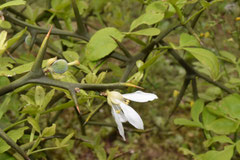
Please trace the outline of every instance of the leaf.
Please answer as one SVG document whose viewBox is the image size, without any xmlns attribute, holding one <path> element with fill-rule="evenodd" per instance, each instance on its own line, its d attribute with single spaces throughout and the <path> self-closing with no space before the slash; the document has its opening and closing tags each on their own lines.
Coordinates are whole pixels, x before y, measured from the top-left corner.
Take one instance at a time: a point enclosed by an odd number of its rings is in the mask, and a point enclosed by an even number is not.
<svg viewBox="0 0 240 160">
<path fill-rule="evenodd" d="M 0 28 L 6 29 L 10 29 L 11 27 L 11 23 L 5 20 L 0 20 Z"/>
<path fill-rule="evenodd" d="M 52 124 L 52 125 L 53 126 L 44 128 L 44 130 L 42 132 L 42 136 L 45 137 L 49 137 L 55 135 L 56 129 L 56 124 Z"/>
<path fill-rule="evenodd" d="M 206 125 L 211 123 L 212 122 L 217 119 L 217 117 L 208 111 L 209 110 L 205 107 L 203 110 L 202 114 L 202 118 L 204 126 L 206 126 Z"/>
<path fill-rule="evenodd" d="M 157 1 L 150 3 L 146 8 L 146 12 L 149 13 L 163 13 L 167 10 L 168 6 L 168 3 L 167 3 L 163 1 Z"/>
<path fill-rule="evenodd" d="M 43 105 L 44 101 L 45 94 L 45 90 L 40 86 L 36 86 L 35 93 L 35 101 L 36 105 L 41 106 Z"/>
<path fill-rule="evenodd" d="M 161 21 L 164 17 L 164 13 L 160 13 L 162 12 L 158 13 L 147 13 L 143 14 L 139 17 L 133 21 L 130 27 L 130 31 L 132 31 L 139 26 L 143 24 L 152 25 Z"/>
<path fill-rule="evenodd" d="M 202 128 L 202 124 L 197 122 L 192 121 L 187 119 L 181 118 L 177 118 L 174 120 L 174 124 L 178 125 L 182 125 L 192 127 L 197 127 Z"/>
<path fill-rule="evenodd" d="M 4 29 L 0 34 L 0 58 L 1 56 L 4 52 L 6 48 L 6 44 L 5 41 L 7 37 L 7 33 Z"/>
<path fill-rule="evenodd" d="M 0 120 L 2 117 L 6 112 L 9 108 L 9 105 L 11 101 L 11 98 L 12 94 L 8 94 L 8 96 L 7 94 L 4 100 L 0 105 Z"/>
<path fill-rule="evenodd" d="M 193 46 L 200 46 L 200 45 L 196 38 L 193 36 L 186 33 L 182 33 L 180 37 L 180 47 Z"/>
<path fill-rule="evenodd" d="M 70 50 L 66 51 L 65 51 L 62 53 L 65 59 L 69 62 L 71 62 L 79 59 L 79 57 L 78 53 L 74 51 L 68 51 Z"/>
<path fill-rule="evenodd" d="M 2 10 L 4 8 L 11 6 L 21 5 L 25 5 L 26 2 L 23 0 L 14 0 L 7 2 L 1 5 L 0 6 L 0 10 Z"/>
<path fill-rule="evenodd" d="M 144 29 L 133 32 L 128 32 L 127 34 L 135 35 L 139 35 L 152 36 L 158 35 L 160 33 L 160 29 L 156 28 L 146 28 L 148 29 Z"/>
<path fill-rule="evenodd" d="M 113 37 L 119 41 L 120 41 L 123 39 L 124 35 L 119 31 L 115 28 L 111 27 L 107 27 L 109 28 L 105 28 L 98 31 L 92 36 L 86 47 L 86 57 L 91 61 L 95 61 L 100 59 L 110 54 L 117 46 L 116 42 L 110 37 Z"/>
<path fill-rule="evenodd" d="M 209 130 L 210 130 L 218 134 L 228 134 L 232 133 L 236 131 L 239 125 L 239 124 L 231 120 L 224 118 L 220 118 L 212 122 L 211 123 L 206 125 L 206 129 Z"/>
<path fill-rule="evenodd" d="M 9 131 L 7 134 L 11 139 L 15 142 L 19 139 L 24 135 L 24 131 L 29 128 L 27 127 L 24 127 L 14 130 Z M 0 153 L 2 153 L 6 151 L 11 148 L 4 140 L 0 138 L 0 145 L 1 143 L 0 148 Z"/>
<path fill-rule="evenodd" d="M 218 78 L 219 72 L 220 67 L 219 64 L 217 57 L 210 51 L 202 48 L 185 48 L 183 49 L 189 52 L 205 66 L 208 70 L 210 74 L 212 79 L 216 80 Z"/>
<path fill-rule="evenodd" d="M 61 141 L 60 146 L 62 146 L 68 143 L 68 141 L 72 138 L 75 133 L 73 132 L 71 133 L 67 136 Z"/>
<path fill-rule="evenodd" d="M 212 144 L 216 142 L 223 143 L 228 143 L 233 144 L 233 142 L 229 137 L 225 136 L 216 136 L 212 137 L 212 138 L 207 140 L 204 142 L 204 146 L 207 148 L 211 146 Z"/>
<path fill-rule="evenodd" d="M 22 94 L 20 99 L 23 101 L 24 101 L 29 105 L 30 104 L 31 105 L 35 105 L 35 103 L 29 96 Z"/>
<path fill-rule="evenodd" d="M 94 151 L 96 154 L 98 158 L 98 160 L 106 160 L 107 158 L 106 152 L 102 146 L 101 145 L 97 145 L 95 146 L 94 147 Z"/>
<path fill-rule="evenodd" d="M 219 151 L 212 150 L 207 152 L 206 153 L 195 156 L 193 157 L 197 160 L 231 160 L 231 159 L 233 155 L 234 149 L 234 145 L 228 145 L 230 146 L 225 146 L 224 149 L 225 150 Z"/>
<path fill-rule="evenodd" d="M 177 149 L 185 155 L 195 155 L 195 153 L 190 150 L 189 149 L 184 147 L 179 147 L 181 148 Z"/>
<path fill-rule="evenodd" d="M 220 102 L 220 107 L 222 111 L 226 114 L 230 115 L 232 118 L 236 118 L 236 119 L 240 120 L 240 95 L 236 93 L 234 94 L 233 94 L 223 98 Z"/>
<path fill-rule="evenodd" d="M 10 47 L 20 39 L 26 31 L 27 29 L 26 27 L 25 29 L 21 31 L 16 34 L 6 42 L 7 44 L 6 50 L 7 49 Z"/>
<path fill-rule="evenodd" d="M 43 105 L 42 103 L 42 108 L 45 109 L 46 108 L 48 104 L 51 100 L 54 95 L 55 91 L 55 89 L 53 89 L 49 92 L 48 92 L 44 98 Z"/>
<path fill-rule="evenodd" d="M 229 62 L 236 64 L 237 62 L 237 57 L 231 53 L 227 51 L 222 50 L 222 51 L 219 52 L 219 54 L 223 57 L 225 57 L 223 58 Z"/>
<path fill-rule="evenodd" d="M 28 123 L 30 123 L 35 130 L 39 133 L 40 133 L 40 128 L 38 122 L 36 120 L 29 116 L 28 118 L 27 116 Z"/>
<path fill-rule="evenodd" d="M 240 141 L 239 139 L 236 143 L 236 149 L 239 155 L 240 153 Z"/>
<path fill-rule="evenodd" d="M 200 123 L 199 118 L 199 117 L 203 110 L 204 105 L 204 101 L 201 99 L 197 99 L 199 100 L 195 101 L 194 105 L 192 107 L 191 112 L 191 116 L 193 120 L 194 121 Z"/>
</svg>

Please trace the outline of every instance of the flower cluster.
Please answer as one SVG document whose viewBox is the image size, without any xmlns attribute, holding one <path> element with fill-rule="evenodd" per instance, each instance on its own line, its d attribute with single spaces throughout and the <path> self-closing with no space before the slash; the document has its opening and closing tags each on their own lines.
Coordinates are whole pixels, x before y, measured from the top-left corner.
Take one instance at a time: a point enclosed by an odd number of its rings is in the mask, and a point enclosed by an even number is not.
<svg viewBox="0 0 240 160">
<path fill-rule="evenodd" d="M 112 107 L 112 110 L 111 111 L 116 123 L 120 134 L 124 140 L 125 141 L 124 129 L 122 123 L 127 122 L 127 121 L 136 128 L 139 129 L 144 129 L 143 121 L 142 120 L 138 113 L 131 107 L 128 105 L 129 101 L 142 102 L 146 102 L 154 100 L 158 98 L 155 94 L 142 92 L 143 91 L 137 91 L 133 93 L 123 94 L 118 93 L 120 92 L 112 91 L 108 91 L 106 92 L 107 96 L 107 100 L 108 104 Z"/>
</svg>

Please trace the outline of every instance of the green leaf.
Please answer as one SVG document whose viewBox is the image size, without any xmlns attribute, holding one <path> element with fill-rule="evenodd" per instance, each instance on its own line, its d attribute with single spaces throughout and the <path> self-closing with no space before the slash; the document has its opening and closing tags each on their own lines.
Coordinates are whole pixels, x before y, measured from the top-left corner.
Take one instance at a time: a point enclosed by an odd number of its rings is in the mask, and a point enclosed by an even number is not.
<svg viewBox="0 0 240 160">
<path fill-rule="evenodd" d="M 108 156 L 107 160 L 113 160 L 114 159 L 116 152 L 117 154 L 118 148 L 119 147 L 114 147 L 116 148 L 111 148 L 109 152 L 109 156 Z"/>
<path fill-rule="evenodd" d="M 7 33 L 4 29 L 0 34 L 0 58 L 1 56 L 4 52 L 5 52 L 7 44 L 6 45 L 5 41 L 7 37 Z"/>
<path fill-rule="evenodd" d="M 236 143 L 236 149 L 239 155 L 240 153 L 240 141 L 239 139 Z"/>
<path fill-rule="evenodd" d="M 192 127 L 197 127 L 202 128 L 202 124 L 197 122 L 182 118 L 177 118 L 174 120 L 174 124 L 178 125 L 182 125 Z"/>
<path fill-rule="evenodd" d="M 8 96 L 7 94 L 4 100 L 0 105 L 0 120 L 2 117 L 6 112 L 9 108 L 9 104 L 11 103 L 11 98 L 12 94 L 8 94 Z"/>
<path fill-rule="evenodd" d="M 54 95 L 55 91 L 55 89 L 53 89 L 49 92 L 48 92 L 44 98 L 43 105 L 42 103 L 42 108 L 45 109 L 48 104 L 51 100 Z"/>
<path fill-rule="evenodd" d="M 69 62 L 71 62 L 79 59 L 79 57 L 78 53 L 74 51 L 68 51 L 70 50 L 66 51 L 65 51 L 62 53 L 65 59 Z"/>
<path fill-rule="evenodd" d="M 2 10 L 4 8 L 11 6 L 21 5 L 25 5 L 26 2 L 23 0 L 14 0 L 7 2 L 1 5 L 0 6 L 0 10 Z"/>
<path fill-rule="evenodd" d="M 143 14 L 139 17 L 133 21 L 130 27 L 130 31 L 134 30 L 134 29 L 143 24 L 152 25 L 161 21 L 164 17 L 164 13 L 160 13 L 162 12 L 158 13 L 147 13 Z"/>
<path fill-rule="evenodd" d="M 35 93 L 35 101 L 36 105 L 41 106 L 42 106 L 44 102 L 45 92 L 44 88 L 43 88 L 40 86 L 36 86 Z"/>
<path fill-rule="evenodd" d="M 204 105 L 204 101 L 201 99 L 197 99 L 199 100 L 195 101 L 193 106 L 192 107 L 191 112 L 191 116 L 193 120 L 194 121 L 200 123 L 199 118 L 199 117 L 203 110 Z"/>
<path fill-rule="evenodd" d="M 21 128 L 14 130 L 9 131 L 7 134 L 11 139 L 15 142 L 19 139 L 24 135 L 24 132 L 27 128 L 28 130 L 28 127 L 24 127 L 22 128 Z M 0 153 L 2 153 L 6 151 L 11 148 L 4 140 L 0 138 L 0 145 L 1 143 L 0 148 Z"/>
<path fill-rule="evenodd" d="M 61 141 L 60 146 L 66 145 L 71 138 L 72 138 L 75 133 L 73 132 L 71 133 L 67 136 Z"/>
<path fill-rule="evenodd" d="M 236 93 L 234 94 L 233 94 L 223 98 L 220 102 L 220 107 L 222 111 L 226 114 L 232 116 L 230 117 L 235 118 L 239 120 L 240 120 L 240 95 Z"/>
<path fill-rule="evenodd" d="M 52 124 L 52 126 L 50 127 L 43 128 L 45 129 L 42 131 L 42 135 L 43 137 L 47 137 L 55 135 L 56 129 L 56 124 Z"/>
<path fill-rule="evenodd" d="M 26 31 L 27 29 L 26 27 L 25 29 L 21 31 L 16 34 L 6 42 L 7 44 L 6 50 L 7 49 L 10 47 L 20 39 Z"/>
<path fill-rule="evenodd" d="M 220 151 L 216 151 L 212 150 L 207 152 L 206 153 L 195 156 L 193 157 L 197 160 L 231 160 L 231 159 L 233 155 L 234 149 L 234 145 L 228 145 L 230 146 L 226 146 L 225 145 L 224 150 Z"/>
<path fill-rule="evenodd" d="M 31 105 L 35 105 L 35 103 L 29 96 L 22 94 L 20 99 L 23 101 L 24 101 L 29 105 L 30 104 Z"/>
<path fill-rule="evenodd" d="M 219 72 L 220 67 L 219 64 L 217 57 L 210 51 L 202 48 L 185 48 L 183 49 L 189 52 L 205 66 L 208 70 L 210 74 L 212 79 L 216 80 L 218 78 Z"/>
<path fill-rule="evenodd" d="M 209 110 L 205 107 L 203 110 L 202 114 L 202 118 L 204 126 L 206 126 L 206 125 L 211 123 L 212 122 L 217 119 L 217 116 L 216 116 L 208 111 Z"/>
<path fill-rule="evenodd" d="M 148 29 L 144 29 L 133 32 L 128 32 L 127 34 L 135 35 L 139 35 L 152 36 L 158 35 L 160 33 L 160 29 L 156 28 L 146 28 Z"/>
<path fill-rule="evenodd" d="M 40 128 L 38 122 L 36 120 L 29 116 L 28 118 L 27 116 L 27 119 L 28 121 L 37 132 L 40 133 Z"/>
<path fill-rule="evenodd" d="M 6 29 L 10 29 L 11 27 L 11 23 L 5 20 L 0 20 L 0 28 Z"/>
<path fill-rule="evenodd" d="M 106 152 L 102 146 L 101 145 L 97 145 L 95 146 L 94 147 L 94 151 L 96 154 L 98 158 L 98 160 L 106 160 L 107 158 Z"/>
<path fill-rule="evenodd" d="M 146 8 L 146 13 L 163 13 L 167 10 L 168 6 L 168 3 L 167 3 L 163 1 L 157 1 L 150 3 Z"/>
<path fill-rule="evenodd" d="M 233 144 L 233 142 L 229 137 L 225 136 L 216 136 L 212 137 L 212 138 L 207 140 L 204 142 L 204 146 L 207 148 L 211 146 L 212 144 L 216 142 L 223 143 L 228 143 Z"/>
<path fill-rule="evenodd" d="M 195 153 L 190 150 L 189 149 L 184 147 L 179 147 L 181 148 L 177 149 L 185 155 L 195 155 Z"/>
<path fill-rule="evenodd" d="M 193 36 L 186 33 L 182 33 L 180 37 L 180 47 L 185 47 L 189 46 L 187 47 L 192 46 L 200 46 L 200 45 L 196 38 Z"/>
<path fill-rule="evenodd" d="M 210 130 L 218 134 L 228 134 L 232 133 L 236 131 L 239 125 L 238 123 L 228 119 L 224 118 L 220 118 L 216 120 L 215 120 L 209 124 L 206 125 L 206 129 L 209 130 Z"/>
<path fill-rule="evenodd" d="M 9 84 L 10 82 L 10 81 L 7 77 L 1 76 L 0 77 L 0 88 Z"/>
<path fill-rule="evenodd" d="M 100 59 L 110 54 L 117 46 L 116 42 L 110 37 L 113 37 L 119 41 L 120 41 L 123 39 L 124 35 L 119 31 L 116 28 L 108 27 L 109 28 L 105 28 L 98 31 L 92 36 L 86 47 L 86 57 L 91 61 L 95 61 Z"/>
<path fill-rule="evenodd" d="M 236 64 L 237 62 L 237 57 L 231 53 L 227 51 L 222 50 L 222 51 L 219 52 L 219 53 L 224 59 L 225 60 L 232 63 Z"/>
</svg>

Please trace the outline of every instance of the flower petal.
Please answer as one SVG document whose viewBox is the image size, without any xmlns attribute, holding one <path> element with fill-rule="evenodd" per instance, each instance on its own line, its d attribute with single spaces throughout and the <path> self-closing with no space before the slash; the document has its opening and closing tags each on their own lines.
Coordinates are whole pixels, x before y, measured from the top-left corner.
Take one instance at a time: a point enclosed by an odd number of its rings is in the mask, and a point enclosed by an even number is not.
<svg viewBox="0 0 240 160">
<path fill-rule="evenodd" d="M 114 108 L 113 106 L 111 111 L 117 125 L 117 126 L 119 133 L 122 137 L 125 142 L 126 140 L 124 133 L 124 129 L 121 121 L 118 114 L 116 112 Z"/>
<path fill-rule="evenodd" d="M 121 95 L 126 99 L 137 102 L 145 102 L 152 101 L 156 99 L 158 99 L 157 95 L 156 95 L 152 93 L 146 93 L 141 91 L 137 91 L 133 93 L 123 94 Z"/>
<path fill-rule="evenodd" d="M 120 105 L 123 112 L 129 123 L 133 125 L 135 128 L 140 129 L 144 129 L 143 124 L 143 122 L 141 118 L 137 112 L 131 107 L 127 105 L 126 104 L 121 102 Z"/>
<path fill-rule="evenodd" d="M 120 107 L 121 106 L 116 105 L 112 105 L 112 108 L 114 108 L 114 110 L 117 114 L 117 115 L 119 118 L 121 122 L 126 122 L 127 120 L 127 119 L 124 114 Z"/>
</svg>

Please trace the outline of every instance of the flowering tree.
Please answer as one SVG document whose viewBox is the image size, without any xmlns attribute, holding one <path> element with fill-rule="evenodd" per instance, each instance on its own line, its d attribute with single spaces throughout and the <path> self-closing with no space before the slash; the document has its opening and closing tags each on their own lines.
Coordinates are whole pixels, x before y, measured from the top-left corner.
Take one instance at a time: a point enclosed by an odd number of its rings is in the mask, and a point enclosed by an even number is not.
<svg viewBox="0 0 240 160">
<path fill-rule="evenodd" d="M 149 134 L 151 138 L 146 140 L 150 144 L 159 139 L 159 135 L 163 132 L 169 133 L 173 129 L 168 126 L 181 126 L 198 128 L 199 133 L 203 133 L 200 137 L 204 142 L 198 150 L 186 142 L 180 142 L 177 147 L 182 154 L 198 160 L 210 160 L 215 159 L 224 160 L 237 159 L 240 152 L 240 142 L 238 133 L 240 121 L 239 68 L 239 59 L 232 53 L 238 53 L 240 46 L 240 30 L 239 26 L 240 14 L 239 1 L 209 0 L 131 0 L 125 1 L 103 0 L 57 0 L 35 1 L 13 0 L 11 1 L 2 1 L 0 7 L 0 25 L 1 29 L 0 38 L 0 145 L 0 159 L 59 159 L 77 159 L 86 158 L 89 150 L 93 152 L 91 159 L 111 160 L 124 156 L 128 159 L 139 159 L 140 152 L 133 153 L 127 150 L 134 144 L 134 139 L 140 139 Z M 151 109 L 141 104 L 139 113 L 129 106 L 130 101 L 141 102 L 154 101 L 149 103 L 157 107 Z M 175 116 L 174 125 L 171 122 L 179 106 L 191 110 L 182 118 Z M 175 89 L 170 101 L 175 100 L 168 108 L 165 117 L 162 107 L 169 98 L 165 97 Z M 74 146 L 83 152 L 81 156 L 75 151 Z M 66 152 L 57 155 L 49 153 L 57 153 L 62 150 Z M 146 114 L 146 122 L 140 116 Z M 107 103 L 112 107 L 105 107 Z M 161 92 L 161 88 L 167 89 Z M 132 126 L 128 127 L 128 121 Z M 146 157 L 141 159 L 150 159 Z"/>
</svg>

